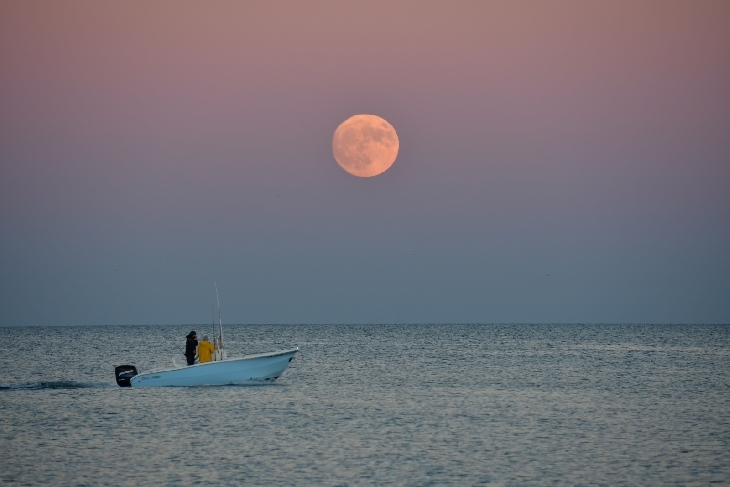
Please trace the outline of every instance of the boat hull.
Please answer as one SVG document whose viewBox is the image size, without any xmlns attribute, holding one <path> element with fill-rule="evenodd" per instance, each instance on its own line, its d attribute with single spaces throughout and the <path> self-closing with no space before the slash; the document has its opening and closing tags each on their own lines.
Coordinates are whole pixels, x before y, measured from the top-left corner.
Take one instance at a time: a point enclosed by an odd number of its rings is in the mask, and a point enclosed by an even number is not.
<svg viewBox="0 0 730 487">
<path fill-rule="evenodd" d="M 247 384 L 266 382 L 275 380 L 284 372 L 299 349 L 297 348 L 264 353 L 183 367 L 142 372 L 129 380 L 131 387 L 199 386 L 208 385 Z"/>
</svg>

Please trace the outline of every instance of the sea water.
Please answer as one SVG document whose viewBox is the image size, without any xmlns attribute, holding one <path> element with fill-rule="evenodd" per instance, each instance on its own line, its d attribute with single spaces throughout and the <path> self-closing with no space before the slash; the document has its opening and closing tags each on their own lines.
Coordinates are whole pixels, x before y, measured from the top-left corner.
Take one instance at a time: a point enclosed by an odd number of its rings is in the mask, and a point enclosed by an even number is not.
<svg viewBox="0 0 730 487">
<path fill-rule="evenodd" d="M 59 327 L 1 328 L 0 359 L 0 485 L 50 485 L 516 485 L 673 485 L 730 483 L 730 326 L 558 325 L 433 325 L 245 325 L 224 327 L 224 340 L 231 356 L 297 346 L 302 349 L 277 383 L 257 386 L 131 389 L 118 387 L 113 380 L 114 365 L 133 364 L 141 370 L 183 361 L 181 349 L 191 326 Z M 193 327 L 201 336 L 211 325 Z"/>
</svg>

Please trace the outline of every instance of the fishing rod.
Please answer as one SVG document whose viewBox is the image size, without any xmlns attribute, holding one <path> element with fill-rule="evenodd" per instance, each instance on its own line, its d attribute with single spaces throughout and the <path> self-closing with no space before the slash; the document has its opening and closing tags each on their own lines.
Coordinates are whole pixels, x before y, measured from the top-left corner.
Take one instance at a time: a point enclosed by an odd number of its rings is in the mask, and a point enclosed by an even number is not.
<svg viewBox="0 0 730 487">
<path fill-rule="evenodd" d="M 222 337 L 222 324 L 220 306 L 219 296 L 217 288 L 217 282 L 214 282 L 218 307 L 219 317 L 219 323 L 220 331 L 219 335 L 220 341 L 220 345 L 221 349 L 223 348 Z"/>
</svg>

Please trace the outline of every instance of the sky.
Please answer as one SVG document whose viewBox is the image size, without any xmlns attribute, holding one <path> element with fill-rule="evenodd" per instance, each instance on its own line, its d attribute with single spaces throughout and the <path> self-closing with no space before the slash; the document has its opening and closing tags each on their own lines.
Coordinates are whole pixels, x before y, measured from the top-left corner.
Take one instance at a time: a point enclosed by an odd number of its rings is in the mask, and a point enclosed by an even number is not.
<svg viewBox="0 0 730 487">
<path fill-rule="evenodd" d="M 0 325 L 100 325 L 208 323 L 218 284 L 223 323 L 730 323 L 730 1 L 525 1 L 186 2 L 182 1 L 5 1 L 0 4 Z M 376 114 L 397 130 L 401 150 L 392 168 L 376 178 L 357 178 L 340 169 L 332 155 L 332 136 L 339 123 L 356 114 Z"/>
</svg>

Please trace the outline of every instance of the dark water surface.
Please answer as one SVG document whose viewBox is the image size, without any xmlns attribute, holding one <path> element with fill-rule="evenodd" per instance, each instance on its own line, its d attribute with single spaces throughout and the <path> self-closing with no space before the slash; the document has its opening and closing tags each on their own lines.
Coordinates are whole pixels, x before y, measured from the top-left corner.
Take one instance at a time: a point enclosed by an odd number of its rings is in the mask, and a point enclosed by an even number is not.
<svg viewBox="0 0 730 487">
<path fill-rule="evenodd" d="M 141 369 L 169 365 L 190 328 L 178 326 L 146 327 L 2 328 L 0 394 L 0 484 L 107 485 L 162 485 L 203 483 L 217 485 L 447 485 L 584 484 L 680 485 L 730 482 L 730 326 L 557 325 L 474 325 L 270 326 L 227 326 L 223 328 L 231 356 L 299 345 L 302 350 L 278 382 L 272 385 L 124 390 L 113 383 L 113 366 L 129 362 Z"/>
</svg>

